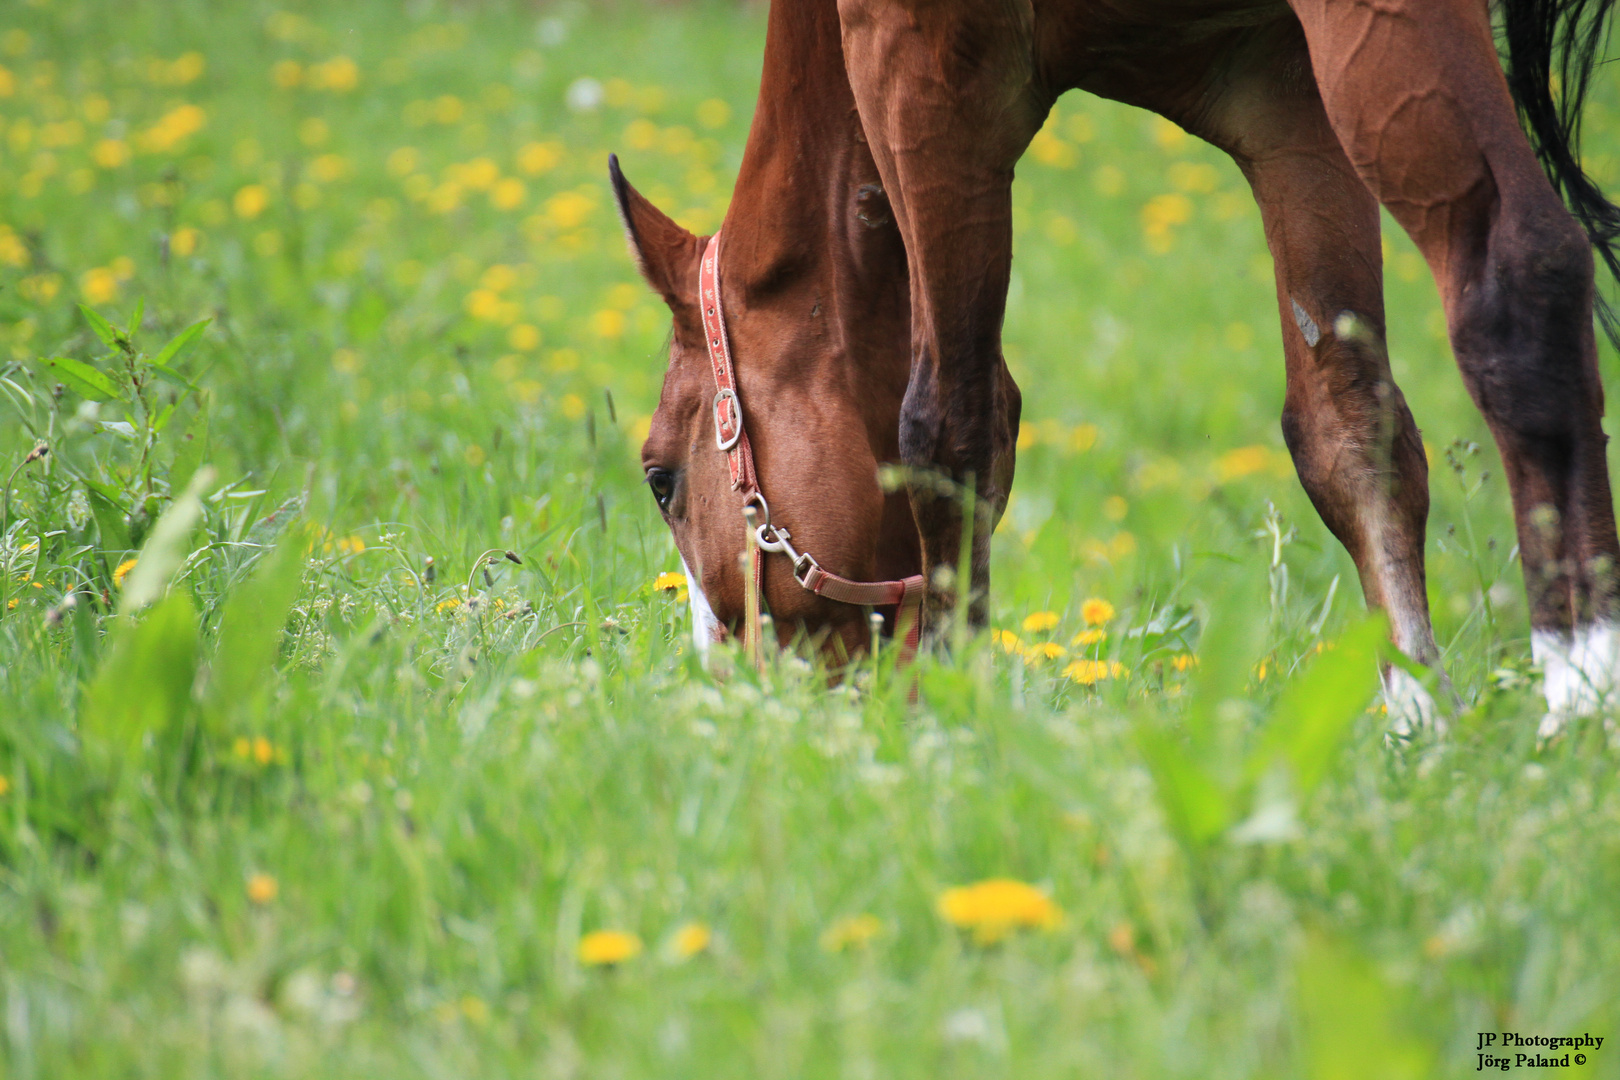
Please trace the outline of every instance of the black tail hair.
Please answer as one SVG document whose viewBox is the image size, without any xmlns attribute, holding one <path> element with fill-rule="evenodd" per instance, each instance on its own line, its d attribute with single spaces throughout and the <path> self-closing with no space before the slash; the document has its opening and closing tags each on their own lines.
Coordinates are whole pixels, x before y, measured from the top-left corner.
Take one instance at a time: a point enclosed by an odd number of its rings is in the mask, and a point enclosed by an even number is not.
<svg viewBox="0 0 1620 1080">
<path fill-rule="evenodd" d="M 1579 153 L 1582 111 L 1594 71 L 1604 60 L 1609 21 L 1617 0 L 1498 0 L 1505 46 L 1504 62 L 1508 83 L 1530 141 L 1552 184 L 1590 237 L 1594 250 L 1615 278 L 1620 281 L 1620 210 L 1582 169 Z M 1611 340 L 1620 349 L 1620 317 L 1600 290 L 1597 295 L 1597 313 Z"/>
</svg>

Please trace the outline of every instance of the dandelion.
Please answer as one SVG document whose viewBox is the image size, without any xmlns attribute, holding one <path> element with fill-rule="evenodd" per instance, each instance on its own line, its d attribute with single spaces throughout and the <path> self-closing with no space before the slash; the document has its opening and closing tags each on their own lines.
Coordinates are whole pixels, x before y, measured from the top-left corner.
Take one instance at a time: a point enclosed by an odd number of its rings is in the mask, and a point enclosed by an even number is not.
<svg viewBox="0 0 1620 1080">
<path fill-rule="evenodd" d="M 1091 627 L 1077 633 L 1071 641 L 1071 645 L 1077 647 L 1089 646 L 1101 643 L 1107 636 L 1106 631 L 1095 627 Z"/>
<path fill-rule="evenodd" d="M 1128 670 L 1118 662 L 1107 662 L 1091 659 L 1077 659 L 1063 669 L 1062 674 L 1078 684 L 1090 686 L 1107 679 L 1122 677 Z"/>
<path fill-rule="evenodd" d="M 262 185 L 250 184 L 242 187 L 235 194 L 232 201 L 233 207 L 238 216 L 245 219 L 254 219 L 268 206 L 269 198 L 268 190 Z"/>
<path fill-rule="evenodd" d="M 120 563 L 114 570 L 113 575 L 113 583 L 116 588 L 122 588 L 124 580 L 129 573 L 136 567 L 138 559 L 130 559 Z"/>
<path fill-rule="evenodd" d="M 1010 655 L 1021 655 L 1024 648 L 1020 638 L 1010 631 L 994 629 L 991 632 L 991 641 L 993 645 L 997 645 L 1006 653 Z"/>
<path fill-rule="evenodd" d="M 1173 657 L 1171 663 L 1175 671 L 1180 672 L 1184 672 L 1195 666 L 1197 666 L 1199 662 L 1197 657 L 1188 653 L 1182 653 Z"/>
<path fill-rule="evenodd" d="M 271 80 L 277 88 L 285 90 L 294 89 L 302 83 L 304 74 L 303 66 L 300 62 L 290 59 L 283 59 L 273 65 L 271 71 Z"/>
<path fill-rule="evenodd" d="M 1099 626 L 1108 622 L 1115 617 L 1116 609 L 1109 601 L 1099 598 L 1090 598 L 1083 603 L 1081 609 L 1081 617 L 1088 626 Z"/>
<path fill-rule="evenodd" d="M 1039 611 L 1026 616 L 1022 623 L 1022 629 L 1028 633 L 1039 633 L 1051 631 L 1059 625 L 1060 620 L 1058 615 L 1051 611 Z"/>
<path fill-rule="evenodd" d="M 822 933 L 819 940 L 820 947 L 826 952 L 835 953 L 864 948 L 883 931 L 884 925 L 881 919 L 869 913 L 862 913 L 837 920 Z"/>
<path fill-rule="evenodd" d="M 602 966 L 619 964 L 634 958 L 642 952 L 643 946 L 640 938 L 632 932 L 613 930 L 597 930 L 583 936 L 578 945 L 578 960 L 586 966 Z"/>
<path fill-rule="evenodd" d="M 535 142 L 526 145 L 518 151 L 516 159 L 519 169 L 531 176 L 551 171 L 563 160 L 564 152 L 562 144 L 554 142 L 539 143 Z"/>
<path fill-rule="evenodd" d="M 247 896 L 252 903 L 259 905 L 266 905 L 272 902 L 278 897 L 279 887 L 276 877 L 263 873 L 255 873 L 249 877 L 246 887 Z"/>
<path fill-rule="evenodd" d="M 96 306 L 108 303 L 116 299 L 119 293 L 119 281 L 117 276 L 110 268 L 98 267 L 85 272 L 80 281 L 81 291 L 89 304 Z"/>
<path fill-rule="evenodd" d="M 676 572 L 661 572 L 655 579 L 653 585 L 654 590 L 664 592 L 678 592 L 688 588 L 688 581 L 684 574 Z"/>
<path fill-rule="evenodd" d="M 509 345 L 515 349 L 526 352 L 532 351 L 540 345 L 542 338 L 540 330 L 531 324 L 521 323 L 514 326 L 508 331 L 507 338 Z"/>
<path fill-rule="evenodd" d="M 10 778 L 3 774 L 0 774 L 0 797 L 6 796 L 9 792 L 11 785 Z"/>
<path fill-rule="evenodd" d="M 454 610 L 460 606 L 462 602 L 459 598 L 450 598 L 438 603 L 435 608 L 436 612 L 441 613 Z"/>
<path fill-rule="evenodd" d="M 131 156 L 128 144 L 120 139 L 107 138 L 97 142 L 92 151 L 92 159 L 97 166 L 106 169 L 115 169 L 127 164 Z"/>
<path fill-rule="evenodd" d="M 170 251 L 175 255 L 182 257 L 188 257 L 196 251 L 201 239 L 201 233 L 197 229 L 190 227 L 182 227 L 174 231 L 170 238 Z"/>
<path fill-rule="evenodd" d="M 1062 910 L 1043 891 L 1014 879 L 990 879 L 971 885 L 947 889 L 938 898 L 937 909 L 942 918 L 954 926 L 972 931 L 975 943 L 982 945 L 995 944 L 1017 928 L 1053 929 L 1062 922 Z"/>
<path fill-rule="evenodd" d="M 1024 656 L 1026 664 L 1030 666 L 1037 666 L 1049 660 L 1061 659 L 1067 655 L 1067 650 L 1055 642 L 1048 641 L 1029 646 L 1025 651 Z"/>
<path fill-rule="evenodd" d="M 695 921 L 684 924 L 675 931 L 670 944 L 670 951 L 676 959 L 684 961 L 708 949 L 712 942 L 712 931 L 705 923 Z"/>
<path fill-rule="evenodd" d="M 1270 463 L 1271 451 L 1263 445 L 1253 445 L 1229 451 L 1216 460 L 1215 469 L 1218 479 L 1223 483 L 1266 470 Z"/>
<path fill-rule="evenodd" d="M 608 339 L 618 338 L 625 332 L 627 321 L 623 312 L 613 309 L 602 309 L 593 314 L 590 321 L 593 330 L 597 336 Z"/>
<path fill-rule="evenodd" d="M 527 189 L 522 181 L 512 177 L 506 177 L 496 182 L 490 190 L 490 204 L 500 210 L 513 210 L 522 205 L 527 197 Z"/>
<path fill-rule="evenodd" d="M 559 402 L 561 410 L 566 418 L 572 420 L 580 419 L 584 415 L 586 408 L 584 401 L 579 395 L 572 393 L 563 395 Z"/>
</svg>

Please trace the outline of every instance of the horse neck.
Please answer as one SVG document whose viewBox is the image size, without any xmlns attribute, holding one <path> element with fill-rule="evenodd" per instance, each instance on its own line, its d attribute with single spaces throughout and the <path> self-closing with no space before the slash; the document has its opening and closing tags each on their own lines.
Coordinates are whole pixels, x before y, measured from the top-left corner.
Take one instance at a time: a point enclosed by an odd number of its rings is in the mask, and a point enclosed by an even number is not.
<svg viewBox="0 0 1620 1080">
<path fill-rule="evenodd" d="M 775 0 L 770 11 L 760 95 L 727 219 L 724 272 L 747 308 L 784 303 L 819 315 L 836 347 L 780 360 L 800 365 L 826 357 L 856 362 L 858 380 L 894 383 L 893 372 L 867 371 L 869 358 L 892 352 L 874 339 L 890 336 L 897 320 L 910 314 L 903 246 L 894 227 L 863 225 L 855 214 L 855 197 L 861 187 L 878 184 L 878 173 L 863 136 L 844 65 L 836 0 Z M 907 353 L 901 346 L 895 359 L 904 369 Z"/>
</svg>

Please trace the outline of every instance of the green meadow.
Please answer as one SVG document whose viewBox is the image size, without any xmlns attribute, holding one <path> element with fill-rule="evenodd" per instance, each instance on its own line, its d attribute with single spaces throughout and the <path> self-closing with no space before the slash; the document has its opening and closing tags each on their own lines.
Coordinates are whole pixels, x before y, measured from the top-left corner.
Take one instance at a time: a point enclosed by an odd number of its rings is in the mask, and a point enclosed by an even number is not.
<svg viewBox="0 0 1620 1080">
<path fill-rule="evenodd" d="M 1354 569 L 1299 490 L 1277 428 L 1284 383 L 1275 296 L 1257 211 L 1231 162 L 1162 120 L 1075 93 L 1064 98 L 1019 169 L 1006 353 L 1026 398 L 1015 494 L 995 540 L 991 633 L 900 673 L 883 653 L 838 685 L 792 654 L 756 672 L 722 647 L 706 667 L 693 653 L 674 549 L 641 479 L 637 452 L 660 388 L 669 317 L 633 272 L 605 183 L 608 152 L 653 200 L 698 232 L 722 222 L 757 90 L 766 11 L 733 3 L 532 3 L 11 0 L 0 11 L 0 1077 L 20 1080 L 125 1077 L 974 1077 L 1399 1078 L 1475 1074 L 1481 1032 L 1605 1038 L 1564 1075 L 1620 1077 L 1620 778 L 1602 718 L 1538 745 L 1539 698 L 1501 462 L 1453 367 L 1433 283 L 1406 237 L 1386 227 L 1390 354 L 1431 455 L 1430 592 L 1439 639 L 1460 698 L 1443 737 L 1390 738 L 1375 679 L 1382 626 L 1365 614 Z M 1620 77 L 1598 76 L 1585 134 L 1589 170 L 1620 192 Z"/>
</svg>

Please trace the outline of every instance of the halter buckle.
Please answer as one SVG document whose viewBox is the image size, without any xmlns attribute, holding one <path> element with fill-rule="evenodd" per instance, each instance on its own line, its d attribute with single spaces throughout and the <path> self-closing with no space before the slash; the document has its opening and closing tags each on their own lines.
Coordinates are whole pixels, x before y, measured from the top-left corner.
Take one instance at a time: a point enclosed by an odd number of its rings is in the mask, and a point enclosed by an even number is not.
<svg viewBox="0 0 1620 1080">
<path fill-rule="evenodd" d="M 722 388 L 716 394 L 713 403 L 713 411 L 718 449 L 723 452 L 729 451 L 736 446 L 743 434 L 743 414 L 738 396 L 733 388 Z M 724 425 L 721 413 L 722 403 L 729 401 L 734 419 L 734 426 L 729 438 L 724 433 Z"/>
</svg>

